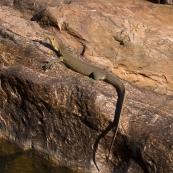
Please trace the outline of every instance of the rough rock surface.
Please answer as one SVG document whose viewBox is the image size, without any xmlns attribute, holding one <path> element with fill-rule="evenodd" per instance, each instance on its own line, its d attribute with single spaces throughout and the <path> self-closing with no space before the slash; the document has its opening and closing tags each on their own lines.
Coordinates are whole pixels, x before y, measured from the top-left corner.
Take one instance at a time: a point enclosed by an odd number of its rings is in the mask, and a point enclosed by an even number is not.
<svg viewBox="0 0 173 173">
<path fill-rule="evenodd" d="M 110 0 L 106 2 L 104 0 L 94 1 L 87 4 L 85 0 L 63 1 L 51 1 L 51 5 L 46 1 L 37 0 L 33 2 L 37 4 L 34 11 L 30 4 L 32 1 L 24 1 L 16 0 L 14 6 L 22 11 L 26 15 L 31 14 L 31 10 L 35 15 L 31 20 L 39 20 L 39 23 L 46 27 L 49 24 L 54 26 L 61 30 L 56 32 L 63 40 L 65 42 L 72 46 L 80 52 L 82 52 L 84 46 L 85 48 L 84 55 L 91 60 L 106 66 L 109 66 L 111 70 L 122 78 L 131 82 L 138 86 L 149 88 L 162 94 L 173 95 L 173 69 L 171 65 L 172 63 L 172 50 L 173 46 L 172 39 L 172 28 L 173 24 L 172 19 L 173 7 L 136 0 L 129 2 L 126 0 L 120 0 L 116 1 Z M 46 5 L 49 6 L 44 10 Z"/>
<path fill-rule="evenodd" d="M 173 25 L 171 15 L 173 10 L 171 6 L 163 6 L 137 0 L 132 3 L 126 0 L 112 1 L 92 1 L 88 2 L 84 0 L 78 1 L 48 1 L 41 0 L 29 1 L 23 0 L 9 1 L 5 0 L 0 3 L 8 6 L 0 6 L 0 107 L 0 135 L 26 149 L 32 148 L 62 165 L 84 172 L 98 172 L 93 160 L 93 153 L 96 157 L 96 163 L 101 173 L 109 172 L 128 173 L 162 173 L 173 172 L 173 129 L 172 125 L 173 119 L 173 97 L 172 54 L 173 40 L 172 29 Z M 117 97 L 116 91 L 112 86 L 102 82 L 94 82 L 90 79 L 67 68 L 62 64 L 55 64 L 50 71 L 45 72 L 41 69 L 46 60 L 56 57 L 47 41 L 43 36 L 43 32 L 48 32 L 41 28 L 38 23 L 61 38 L 64 43 L 76 52 L 102 66 L 107 66 L 115 73 L 127 81 L 122 81 L 126 88 L 126 96 L 119 131 L 111 153 L 110 161 L 106 162 L 106 158 L 113 134 L 113 130 L 104 135 L 105 130 L 113 120 L 116 107 Z M 32 20 L 27 20 L 29 15 Z M 21 12 L 14 10 L 18 8 Z"/>
<path fill-rule="evenodd" d="M 147 0 L 154 3 L 158 3 L 163 4 L 172 5 L 173 4 L 173 0 Z"/>
<path fill-rule="evenodd" d="M 54 25 L 61 31 L 59 35 L 65 40 L 64 36 L 68 39 L 72 37 L 85 47 L 84 55 L 89 58 L 103 65 L 109 66 L 112 71 L 124 79 L 130 81 L 139 86 L 150 88 L 157 92 L 172 95 L 173 93 L 173 83 L 172 52 L 173 48 L 172 37 L 173 39 L 172 30 L 173 25 L 172 18 L 173 7 L 158 6 L 145 2 L 129 3 L 124 6 L 123 5 L 127 1 L 123 0 L 124 1 L 111 1 L 106 3 L 99 1 L 96 3 L 86 3 L 82 1 L 69 4 L 71 5 L 63 5 L 56 8 L 54 7 L 50 7 L 43 11 L 38 18 L 40 24 L 44 25 L 48 23 Z M 79 45 L 73 43 L 69 43 L 81 52 Z M 64 34 L 67 33 L 68 37 Z"/>
</svg>

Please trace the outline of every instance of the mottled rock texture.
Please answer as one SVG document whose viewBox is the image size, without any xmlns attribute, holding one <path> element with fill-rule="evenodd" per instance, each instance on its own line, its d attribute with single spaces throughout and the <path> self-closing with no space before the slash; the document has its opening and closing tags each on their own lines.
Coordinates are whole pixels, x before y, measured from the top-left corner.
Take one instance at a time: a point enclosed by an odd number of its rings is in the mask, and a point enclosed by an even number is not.
<svg viewBox="0 0 173 173">
<path fill-rule="evenodd" d="M 101 173 L 109 172 L 128 173 L 164 173 L 173 172 L 173 79 L 172 56 L 173 40 L 172 29 L 173 25 L 172 18 L 173 7 L 136 0 L 132 2 L 126 0 L 90 1 L 83 0 L 69 1 L 50 1 L 38 0 L 32 1 L 22 0 L 9 1 L 5 0 L 0 2 L 0 119 L 0 135 L 25 149 L 33 149 L 60 164 L 85 173 L 93 173 L 98 172 L 97 165 Z M 105 134 L 105 130 L 114 119 L 114 114 L 116 109 L 117 95 L 115 88 L 104 82 L 96 82 L 67 68 L 62 64 L 55 64 L 52 69 L 45 72 L 42 68 L 46 61 L 57 57 L 44 37 L 45 32 L 55 33 L 79 57 L 98 65 L 107 67 L 114 73 L 121 77 L 126 89 L 126 96 L 118 133 L 108 163 L 106 159 L 114 131 L 112 130 Z M 93 154 L 97 159 L 94 165 Z"/>
<path fill-rule="evenodd" d="M 160 93 L 169 95 L 173 95 L 173 83 L 172 52 L 173 48 L 172 41 L 172 30 L 173 24 L 172 19 L 173 7 L 159 4 L 150 3 L 146 1 L 133 0 L 135 1 L 119 0 L 115 1 L 111 0 L 106 2 L 104 0 L 94 1 L 87 4 L 85 0 L 57 1 L 47 1 L 39 0 L 35 1 L 19 0 L 14 1 L 14 7 L 18 9 L 28 17 L 29 13 L 32 20 L 38 20 L 40 24 L 47 26 L 49 24 L 53 25 L 61 31 L 56 32 L 63 40 L 65 42 L 77 49 L 80 54 L 85 46 L 84 55 L 92 60 L 109 67 L 114 72 L 122 78 L 131 82 L 138 86 L 148 88 Z"/>
<path fill-rule="evenodd" d="M 173 4 L 173 0 L 147 0 L 154 3 L 158 3 L 163 4 L 172 5 Z"/>
</svg>

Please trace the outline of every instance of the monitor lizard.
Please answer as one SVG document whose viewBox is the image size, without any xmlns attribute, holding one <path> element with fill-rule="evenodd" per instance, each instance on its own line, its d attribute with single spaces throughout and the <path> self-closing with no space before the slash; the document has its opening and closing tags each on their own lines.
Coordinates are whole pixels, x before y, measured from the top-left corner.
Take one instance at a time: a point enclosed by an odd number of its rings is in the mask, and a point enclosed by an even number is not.
<svg viewBox="0 0 173 173">
<path fill-rule="evenodd" d="M 106 69 L 103 69 L 85 61 L 74 56 L 73 53 L 69 53 L 69 52 L 66 47 L 62 42 L 60 39 L 55 36 L 45 34 L 45 35 L 49 40 L 54 49 L 59 52 L 62 56 L 59 57 L 59 58 L 49 62 L 48 63 L 44 65 L 44 70 L 48 69 L 53 63 L 62 61 L 65 65 L 76 72 L 80 73 L 87 76 L 91 76 L 92 74 L 93 79 L 97 80 L 103 80 L 108 83 L 112 84 L 116 89 L 118 94 L 118 98 L 117 109 L 115 113 L 115 116 L 113 124 L 114 129 L 114 133 L 112 141 L 110 146 L 109 151 L 107 158 L 108 161 L 109 157 L 115 138 L 117 133 L 119 121 L 120 120 L 121 112 L 125 95 L 125 88 L 123 84 L 120 80 L 118 76 L 114 75 L 113 73 Z M 100 170 L 99 169 L 95 161 L 95 155 L 94 158 L 94 162 L 98 170 Z"/>
</svg>

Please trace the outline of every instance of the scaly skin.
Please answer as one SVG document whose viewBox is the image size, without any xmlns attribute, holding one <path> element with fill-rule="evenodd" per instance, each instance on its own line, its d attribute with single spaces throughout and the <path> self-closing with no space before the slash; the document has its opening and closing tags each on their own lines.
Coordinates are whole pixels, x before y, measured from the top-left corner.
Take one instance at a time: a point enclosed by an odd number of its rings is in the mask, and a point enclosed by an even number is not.
<svg viewBox="0 0 173 173">
<path fill-rule="evenodd" d="M 59 51 L 62 56 L 61 57 L 57 59 L 57 62 L 63 61 L 66 66 L 75 71 L 82 74 L 87 76 L 91 76 L 92 75 L 95 80 L 103 80 L 113 85 L 116 89 L 118 94 L 118 98 L 117 109 L 115 113 L 115 118 L 113 124 L 114 129 L 114 133 L 113 137 L 109 151 L 107 158 L 108 160 L 117 132 L 123 104 L 125 93 L 125 88 L 121 81 L 120 82 L 119 77 L 111 73 L 109 70 L 100 68 L 82 60 L 76 57 L 71 53 L 68 52 L 66 47 L 65 46 L 60 40 L 60 39 L 54 36 L 49 35 L 45 35 L 49 40 L 51 44 L 56 51 Z M 45 65 L 45 69 L 50 68 L 50 66 L 56 61 L 54 60 L 53 62 L 49 62 L 49 63 Z M 93 158 L 93 159 L 96 166 L 99 171 L 99 169 L 95 160 L 95 152 Z M 96 146 L 95 146 L 96 148 L 98 147 Z"/>
</svg>

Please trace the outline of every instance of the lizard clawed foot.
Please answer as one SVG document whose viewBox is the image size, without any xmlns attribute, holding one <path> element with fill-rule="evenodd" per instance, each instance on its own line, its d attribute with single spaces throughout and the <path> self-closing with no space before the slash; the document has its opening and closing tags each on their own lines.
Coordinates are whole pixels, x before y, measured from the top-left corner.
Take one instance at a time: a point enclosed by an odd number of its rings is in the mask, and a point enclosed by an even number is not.
<svg viewBox="0 0 173 173">
<path fill-rule="evenodd" d="M 62 61 L 63 61 L 63 57 L 60 57 L 60 58 L 52 60 L 46 63 L 42 68 L 44 71 L 51 68 L 51 67 L 54 63 L 58 63 Z"/>
<path fill-rule="evenodd" d="M 48 68 L 49 70 L 53 64 L 52 62 L 47 62 L 42 68 L 45 72 Z"/>
<path fill-rule="evenodd" d="M 97 82 L 99 82 L 89 77 L 86 77 L 81 80 L 85 83 L 88 83 L 92 85 L 96 83 Z"/>
</svg>

